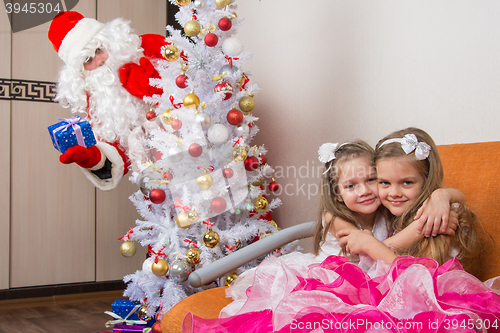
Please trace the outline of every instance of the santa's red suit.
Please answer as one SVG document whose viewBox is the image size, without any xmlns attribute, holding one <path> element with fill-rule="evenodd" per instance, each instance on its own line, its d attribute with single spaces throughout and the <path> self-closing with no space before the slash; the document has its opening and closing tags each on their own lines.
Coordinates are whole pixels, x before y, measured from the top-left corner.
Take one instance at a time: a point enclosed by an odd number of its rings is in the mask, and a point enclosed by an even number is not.
<svg viewBox="0 0 500 333">
<path fill-rule="evenodd" d="M 104 24 L 90 18 L 86 18 L 76 12 L 69 11 L 58 14 L 53 20 L 49 29 L 48 36 L 59 56 L 66 63 L 59 75 L 56 100 L 63 106 L 71 108 L 72 112 L 86 114 L 98 141 L 96 145 L 89 148 L 78 146 L 71 147 L 59 158 L 63 164 L 76 163 L 81 167 L 87 177 L 97 187 L 103 190 L 110 190 L 116 187 L 128 170 L 130 163 L 144 161 L 147 157 L 147 149 L 144 145 L 144 139 L 153 124 L 145 118 L 150 107 L 141 98 L 163 93 L 161 89 L 150 85 L 150 78 L 160 78 L 154 66 L 161 55 L 161 47 L 167 44 L 164 36 L 151 34 L 139 36 L 133 34 L 128 22 L 119 18 Z M 83 65 L 97 55 L 101 50 L 105 51 L 108 57 L 106 61 L 96 69 L 86 70 Z"/>
</svg>

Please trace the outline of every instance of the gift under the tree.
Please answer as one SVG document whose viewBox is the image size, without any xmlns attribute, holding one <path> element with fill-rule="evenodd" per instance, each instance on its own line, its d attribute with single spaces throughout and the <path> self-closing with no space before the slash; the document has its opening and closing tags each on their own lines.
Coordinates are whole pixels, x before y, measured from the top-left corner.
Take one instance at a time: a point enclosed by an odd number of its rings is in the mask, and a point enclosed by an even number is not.
<svg viewBox="0 0 500 333">
<path fill-rule="evenodd" d="M 61 122 L 52 125 L 48 127 L 54 147 L 59 151 L 64 154 L 67 149 L 74 146 L 79 145 L 87 148 L 96 144 L 96 140 L 90 124 L 89 122 L 84 120 L 78 116 L 74 116 L 66 119 L 58 118 Z"/>
<path fill-rule="evenodd" d="M 115 325 L 113 329 L 113 333 L 120 333 L 139 332 L 143 333 L 146 327 L 145 326 L 133 325 Z"/>
</svg>

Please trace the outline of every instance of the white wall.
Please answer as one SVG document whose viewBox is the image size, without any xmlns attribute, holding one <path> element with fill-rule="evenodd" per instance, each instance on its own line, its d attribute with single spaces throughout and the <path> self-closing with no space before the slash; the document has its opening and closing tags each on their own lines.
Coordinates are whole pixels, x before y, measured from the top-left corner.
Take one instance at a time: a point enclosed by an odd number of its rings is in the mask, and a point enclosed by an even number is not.
<svg viewBox="0 0 500 333">
<path fill-rule="evenodd" d="M 500 140 L 498 131 L 500 98 L 500 0 L 332 0 L 301 1 L 297 0 L 239 0 L 237 14 L 245 20 L 236 34 L 247 50 L 251 50 L 255 55 L 243 68 L 263 90 L 255 97 L 256 107 L 252 113 L 261 118 L 257 124 L 262 128 L 255 143 L 264 143 L 269 150 L 268 156 L 270 164 L 283 171 L 276 180 L 284 187 L 288 184 L 288 193 L 279 195 L 285 203 L 272 215 L 280 226 L 284 227 L 315 219 L 318 202 L 314 189 L 318 182 L 317 148 L 325 141 L 339 142 L 361 138 L 373 144 L 390 132 L 409 126 L 421 127 L 432 135 L 437 144 L 459 143 Z M 289 167 L 295 167 L 295 175 Z"/>
</svg>

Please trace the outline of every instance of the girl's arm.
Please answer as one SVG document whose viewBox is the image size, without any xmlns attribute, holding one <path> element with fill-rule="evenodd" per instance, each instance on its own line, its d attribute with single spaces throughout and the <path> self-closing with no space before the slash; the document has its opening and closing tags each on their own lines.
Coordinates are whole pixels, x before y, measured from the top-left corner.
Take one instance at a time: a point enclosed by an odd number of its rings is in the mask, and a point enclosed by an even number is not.
<svg viewBox="0 0 500 333">
<path fill-rule="evenodd" d="M 466 199 L 463 193 L 453 188 L 442 188 L 434 191 L 431 195 L 422 205 L 415 216 L 415 219 L 417 223 L 416 229 L 417 233 L 421 233 L 422 231 L 426 238 L 430 236 L 430 235 L 435 236 L 439 234 L 447 234 L 446 230 L 447 230 L 450 220 L 450 205 L 453 203 L 465 203 Z"/>
<path fill-rule="evenodd" d="M 339 245 L 342 247 L 346 246 L 346 252 L 355 255 L 366 254 L 374 260 L 382 260 L 391 264 L 398 255 L 383 243 L 376 239 L 370 231 L 366 230 L 360 230 L 344 229 L 337 232 L 337 237 L 339 237 Z"/>
</svg>

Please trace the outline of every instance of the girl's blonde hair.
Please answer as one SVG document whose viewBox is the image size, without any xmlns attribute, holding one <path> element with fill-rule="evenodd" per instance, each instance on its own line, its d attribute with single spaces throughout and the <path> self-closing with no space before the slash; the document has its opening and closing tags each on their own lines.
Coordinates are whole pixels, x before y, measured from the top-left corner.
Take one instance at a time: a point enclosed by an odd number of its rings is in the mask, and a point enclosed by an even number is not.
<svg viewBox="0 0 500 333">
<path fill-rule="evenodd" d="M 377 143 L 375 151 L 375 164 L 382 159 L 401 157 L 406 159 L 416 167 L 424 179 L 421 193 L 401 216 L 397 217 L 393 220 L 393 229 L 402 230 L 413 222 L 417 211 L 435 190 L 443 187 L 443 169 L 437 148 L 431 136 L 421 129 L 411 127 L 390 134 Z M 429 257 L 437 261 L 440 265 L 448 260 L 449 248 L 452 242 L 458 247 L 460 251 L 457 257 L 465 270 L 473 274 L 478 274 L 478 257 L 482 251 L 478 235 L 481 225 L 476 215 L 465 205 L 461 205 L 459 213 L 459 225 L 454 236 L 442 235 L 426 238 L 414 245 L 401 254 L 410 255 L 416 257 Z M 419 142 L 425 143 L 431 147 L 428 158 L 418 160 L 413 152 L 406 154 L 399 142 L 393 142 L 384 144 L 388 139 L 401 138 L 408 134 L 414 134 Z"/>
<path fill-rule="evenodd" d="M 355 225 L 356 225 L 356 219 L 352 211 L 342 202 L 338 200 L 339 196 L 339 191 L 338 184 L 340 165 L 344 162 L 356 158 L 365 158 L 370 165 L 373 165 L 374 149 L 364 141 L 358 140 L 353 142 L 345 143 L 337 147 L 335 151 L 335 158 L 325 163 L 325 170 L 328 170 L 322 175 L 321 182 L 321 201 L 319 209 L 317 224 L 314 239 L 314 253 L 318 255 L 321 245 L 325 239 L 329 229 L 335 217 L 339 217 Z M 323 227 L 322 220 L 325 212 L 331 213 L 334 217 Z"/>
</svg>

